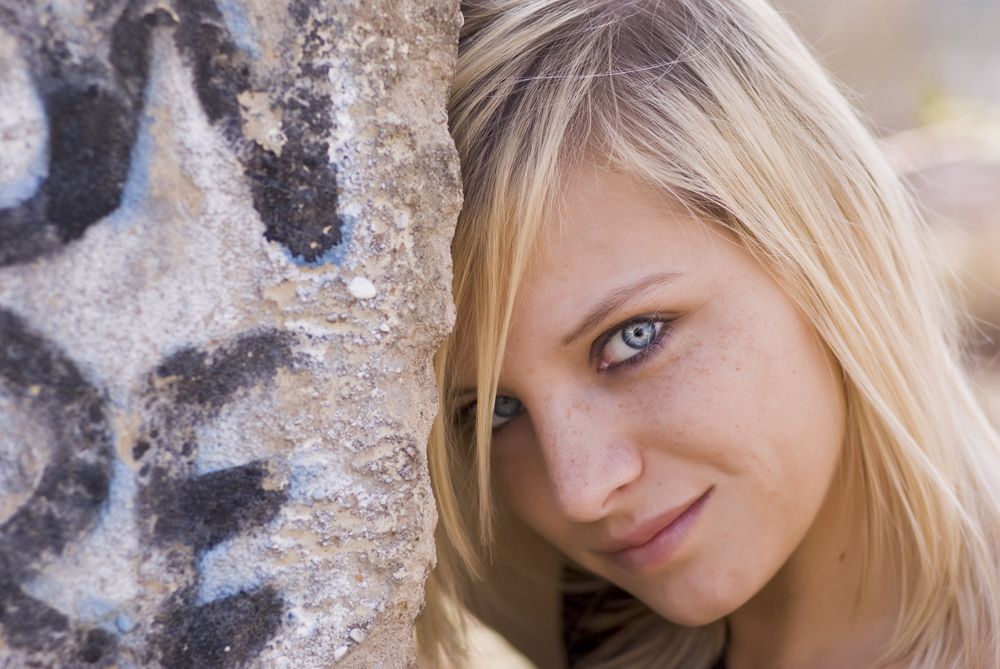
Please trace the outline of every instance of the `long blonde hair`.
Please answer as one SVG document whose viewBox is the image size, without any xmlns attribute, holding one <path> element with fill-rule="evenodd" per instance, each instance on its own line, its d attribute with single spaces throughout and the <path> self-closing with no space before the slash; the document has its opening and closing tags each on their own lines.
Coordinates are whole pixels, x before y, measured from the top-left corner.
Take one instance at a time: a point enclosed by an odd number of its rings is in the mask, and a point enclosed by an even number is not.
<svg viewBox="0 0 1000 669">
<path fill-rule="evenodd" d="M 594 156 L 679 200 L 694 212 L 727 227 L 785 290 L 841 364 L 848 407 L 846 457 L 849 481 L 864 497 L 867 565 L 875 554 L 893 556 L 902 582 L 897 628 L 881 660 L 927 667 L 1000 667 L 1000 444 L 974 398 L 957 358 L 956 318 L 937 280 L 920 214 L 863 124 L 791 30 L 764 0 L 481 0 L 464 4 L 465 23 L 451 105 L 451 126 L 461 159 L 466 198 L 453 246 L 458 332 L 473 338 L 478 369 L 477 428 L 463 434 L 450 418 L 454 336 L 443 344 L 437 360 L 442 406 L 428 448 L 439 511 L 439 564 L 428 584 L 428 609 L 420 620 L 419 641 L 428 657 L 447 647 L 454 631 L 447 601 L 468 606 L 471 587 L 490 553 L 494 520 L 490 467 L 490 417 L 516 293 L 566 170 Z M 682 628 L 658 618 L 637 601 L 620 632 L 590 659 L 588 666 L 704 667 L 721 653 L 725 627 Z"/>
</svg>

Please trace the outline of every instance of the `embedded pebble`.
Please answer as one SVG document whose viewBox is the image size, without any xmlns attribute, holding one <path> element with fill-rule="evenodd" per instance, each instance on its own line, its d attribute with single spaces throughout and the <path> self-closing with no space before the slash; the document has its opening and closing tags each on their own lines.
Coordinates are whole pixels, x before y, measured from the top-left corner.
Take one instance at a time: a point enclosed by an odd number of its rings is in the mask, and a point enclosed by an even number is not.
<svg viewBox="0 0 1000 669">
<path fill-rule="evenodd" d="M 363 277 L 357 276 L 352 279 L 349 284 L 349 291 L 351 295 L 358 299 L 368 299 L 374 297 L 377 292 L 375 285 L 369 280 Z"/>
<path fill-rule="evenodd" d="M 333 658 L 335 662 L 339 662 L 346 655 L 348 651 L 347 645 L 338 647 L 334 652 Z"/>
<path fill-rule="evenodd" d="M 354 628 L 350 630 L 349 635 L 351 639 L 358 643 L 362 642 L 366 636 L 364 631 L 359 628 Z"/>
</svg>

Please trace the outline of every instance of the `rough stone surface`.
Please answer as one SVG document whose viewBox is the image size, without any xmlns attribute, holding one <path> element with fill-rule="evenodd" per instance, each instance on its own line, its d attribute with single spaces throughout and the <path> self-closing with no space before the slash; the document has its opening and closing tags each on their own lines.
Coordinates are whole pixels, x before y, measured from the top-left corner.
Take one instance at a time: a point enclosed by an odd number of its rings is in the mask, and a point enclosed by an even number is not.
<svg viewBox="0 0 1000 669">
<path fill-rule="evenodd" d="M 458 168 L 444 113 L 460 19 L 454 0 L 54 0 L 0 0 L 0 667 L 402 667 L 415 665 L 411 625 L 423 602 L 422 584 L 433 563 L 434 506 L 426 473 L 425 442 L 437 406 L 430 358 L 451 323 L 449 241 L 460 202 Z"/>
</svg>

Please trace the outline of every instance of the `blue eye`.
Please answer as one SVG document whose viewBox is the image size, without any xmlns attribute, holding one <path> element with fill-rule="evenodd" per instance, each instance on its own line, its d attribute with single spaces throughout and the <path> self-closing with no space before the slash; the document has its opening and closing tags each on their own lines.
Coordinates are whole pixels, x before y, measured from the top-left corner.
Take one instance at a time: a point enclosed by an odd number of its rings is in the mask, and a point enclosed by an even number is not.
<svg viewBox="0 0 1000 669">
<path fill-rule="evenodd" d="M 644 322 L 627 326 L 621 330 L 620 336 L 623 343 L 630 348 L 640 350 L 647 348 L 654 341 L 659 330 L 660 323 L 648 322 Z"/>
<path fill-rule="evenodd" d="M 492 428 L 495 429 L 507 423 L 523 410 L 523 403 L 514 397 L 498 395 L 495 401 L 492 422 Z"/>
<path fill-rule="evenodd" d="M 659 339 L 664 325 L 664 321 L 652 320 L 642 320 L 629 323 L 612 333 L 602 348 L 598 365 L 599 369 L 607 369 L 637 357 L 648 351 Z"/>
</svg>

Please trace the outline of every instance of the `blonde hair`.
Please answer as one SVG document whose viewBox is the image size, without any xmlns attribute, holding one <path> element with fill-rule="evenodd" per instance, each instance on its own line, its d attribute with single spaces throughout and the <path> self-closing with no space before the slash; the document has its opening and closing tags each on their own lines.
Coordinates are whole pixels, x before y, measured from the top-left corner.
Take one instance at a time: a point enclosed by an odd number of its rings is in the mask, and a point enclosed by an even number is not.
<svg viewBox="0 0 1000 669">
<path fill-rule="evenodd" d="M 451 104 L 451 126 L 461 159 L 466 198 L 453 245 L 458 331 L 473 338 L 478 370 L 476 433 L 462 433 L 451 418 L 454 335 L 443 344 L 436 361 L 443 402 L 428 449 L 439 512 L 439 564 L 428 584 L 428 609 L 420 620 L 419 643 L 428 656 L 449 648 L 454 623 L 445 600 L 469 606 L 471 587 L 489 556 L 494 520 L 490 467 L 491 413 L 516 293 L 565 174 L 584 161 L 599 160 L 677 199 L 694 212 L 726 227 L 781 285 L 841 364 L 847 401 L 846 471 L 865 501 L 866 565 L 875 554 L 893 556 L 902 582 L 898 623 L 881 661 L 931 667 L 994 668 L 1000 665 L 1000 447 L 956 358 L 958 324 L 936 278 L 920 214 L 863 124 L 788 26 L 763 0 L 484 0 L 464 4 L 465 22 Z M 707 667 L 720 654 L 725 634 L 722 622 L 696 629 L 674 626 L 637 603 L 614 623 L 622 629 L 589 659 L 587 666 Z"/>
</svg>

